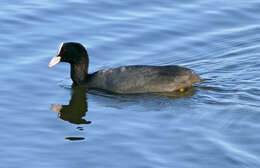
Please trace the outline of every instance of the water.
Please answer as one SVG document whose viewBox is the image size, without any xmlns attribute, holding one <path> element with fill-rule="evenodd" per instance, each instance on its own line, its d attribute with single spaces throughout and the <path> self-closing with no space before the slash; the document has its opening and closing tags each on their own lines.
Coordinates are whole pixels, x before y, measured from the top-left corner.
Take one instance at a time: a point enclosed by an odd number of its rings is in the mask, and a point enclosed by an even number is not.
<svg viewBox="0 0 260 168">
<path fill-rule="evenodd" d="M 161 1 L 99 1 L 68 0 L 60 2 L 47 0 L 29 1 L 6 1 L 0 1 L 0 49 L 1 53 L 0 62 L 1 71 L 0 76 L 0 125 L 1 129 L 0 150 L 0 168 L 27 167 L 63 167 L 164 167 L 180 167 L 184 168 L 205 167 L 217 168 L 222 167 L 260 167 L 260 149 L 258 132 L 260 131 L 260 91 L 259 87 L 260 79 L 260 1 L 237 1 L 211 0 L 173 1 L 169 0 Z M 68 64 L 60 64 L 51 69 L 47 67 L 49 60 L 56 54 L 59 43 L 65 41 L 75 41 L 83 43 L 87 47 L 90 57 L 90 73 L 103 68 L 134 64 L 163 65 L 175 64 L 193 68 L 206 82 L 182 94 L 170 95 L 116 95 L 95 91 L 86 92 L 82 89 L 70 87 L 69 68 Z"/>
</svg>

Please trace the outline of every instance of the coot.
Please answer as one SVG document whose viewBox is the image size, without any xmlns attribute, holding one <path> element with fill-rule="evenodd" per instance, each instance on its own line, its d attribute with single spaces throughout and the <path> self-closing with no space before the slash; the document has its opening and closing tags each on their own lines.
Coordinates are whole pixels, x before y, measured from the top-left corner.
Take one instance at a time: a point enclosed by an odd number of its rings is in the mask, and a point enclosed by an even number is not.
<svg viewBox="0 0 260 168">
<path fill-rule="evenodd" d="M 139 65 L 123 66 L 116 68 L 100 70 L 91 74 L 88 73 L 89 59 L 88 54 L 86 48 L 82 44 L 74 42 L 68 42 L 64 43 L 61 43 L 58 52 L 57 56 L 53 57 L 49 64 L 49 68 L 60 62 L 66 62 L 70 64 L 71 68 L 71 78 L 74 84 L 91 89 L 95 89 L 104 90 L 116 93 L 124 94 L 143 93 L 151 93 L 168 92 L 172 92 L 178 90 L 183 91 L 184 88 L 192 87 L 192 85 L 198 82 L 202 81 L 200 77 L 193 73 L 190 69 L 180 66 L 171 65 L 167 66 L 157 66 Z"/>
</svg>

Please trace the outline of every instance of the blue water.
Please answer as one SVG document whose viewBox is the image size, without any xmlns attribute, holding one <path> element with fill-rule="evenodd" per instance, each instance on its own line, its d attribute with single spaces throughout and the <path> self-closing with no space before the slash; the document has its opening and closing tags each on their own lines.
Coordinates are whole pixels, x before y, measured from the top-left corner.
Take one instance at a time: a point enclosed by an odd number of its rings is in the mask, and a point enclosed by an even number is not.
<svg viewBox="0 0 260 168">
<path fill-rule="evenodd" d="M 41 168 L 106 167 L 165 168 L 174 167 L 189 168 L 200 167 L 215 168 L 224 167 L 231 168 L 245 167 L 256 168 L 260 167 L 260 123 L 260 19 L 260 2 L 255 0 L 239 0 L 235 1 L 217 0 L 198 0 L 184 1 L 180 0 L 148 1 L 127 0 L 101 1 L 66 0 L 61 2 L 46 0 L 30 1 L 4 0 L 0 2 L 0 68 L 0 126 L 1 130 L 0 147 L 0 167 L 7 168 Z M 74 41 L 82 43 L 87 47 L 90 58 L 90 72 L 105 68 L 136 64 L 157 65 L 181 65 L 192 69 L 206 81 L 187 92 L 173 95 L 116 95 L 95 91 L 87 91 L 77 88 L 70 88 L 69 64 L 59 64 L 50 70 L 47 66 L 49 61 L 56 54 L 59 44 L 64 41 Z"/>
</svg>

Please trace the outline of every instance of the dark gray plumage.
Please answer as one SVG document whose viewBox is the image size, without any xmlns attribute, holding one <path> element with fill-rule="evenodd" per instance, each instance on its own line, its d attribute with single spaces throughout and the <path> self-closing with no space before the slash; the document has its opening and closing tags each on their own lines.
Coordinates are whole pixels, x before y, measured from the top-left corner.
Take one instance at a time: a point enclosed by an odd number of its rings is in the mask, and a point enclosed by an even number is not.
<svg viewBox="0 0 260 168">
<path fill-rule="evenodd" d="M 68 43 L 62 43 L 58 52 L 58 55 L 51 60 L 49 67 L 51 67 L 56 64 L 60 61 L 67 62 L 71 64 L 71 77 L 74 83 L 74 84 L 86 87 L 89 89 L 99 89 L 122 94 L 143 93 L 168 92 L 176 91 L 181 88 L 185 88 L 190 87 L 197 82 L 201 82 L 200 77 L 195 74 L 189 69 L 184 67 L 178 66 L 150 66 L 144 65 L 124 66 L 116 68 L 110 69 L 101 70 L 96 72 L 92 74 L 88 74 L 88 68 L 89 60 L 87 52 L 85 48 L 79 43 L 70 42 Z"/>
</svg>

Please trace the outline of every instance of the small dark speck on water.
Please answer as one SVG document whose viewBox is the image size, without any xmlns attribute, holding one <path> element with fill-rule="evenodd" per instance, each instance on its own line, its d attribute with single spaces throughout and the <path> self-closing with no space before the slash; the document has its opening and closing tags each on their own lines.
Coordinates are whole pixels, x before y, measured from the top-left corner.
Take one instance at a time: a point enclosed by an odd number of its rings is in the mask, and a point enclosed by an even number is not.
<svg viewBox="0 0 260 168">
<path fill-rule="evenodd" d="M 81 137 L 67 137 L 64 139 L 72 141 L 76 141 L 85 140 L 85 138 Z"/>
</svg>

